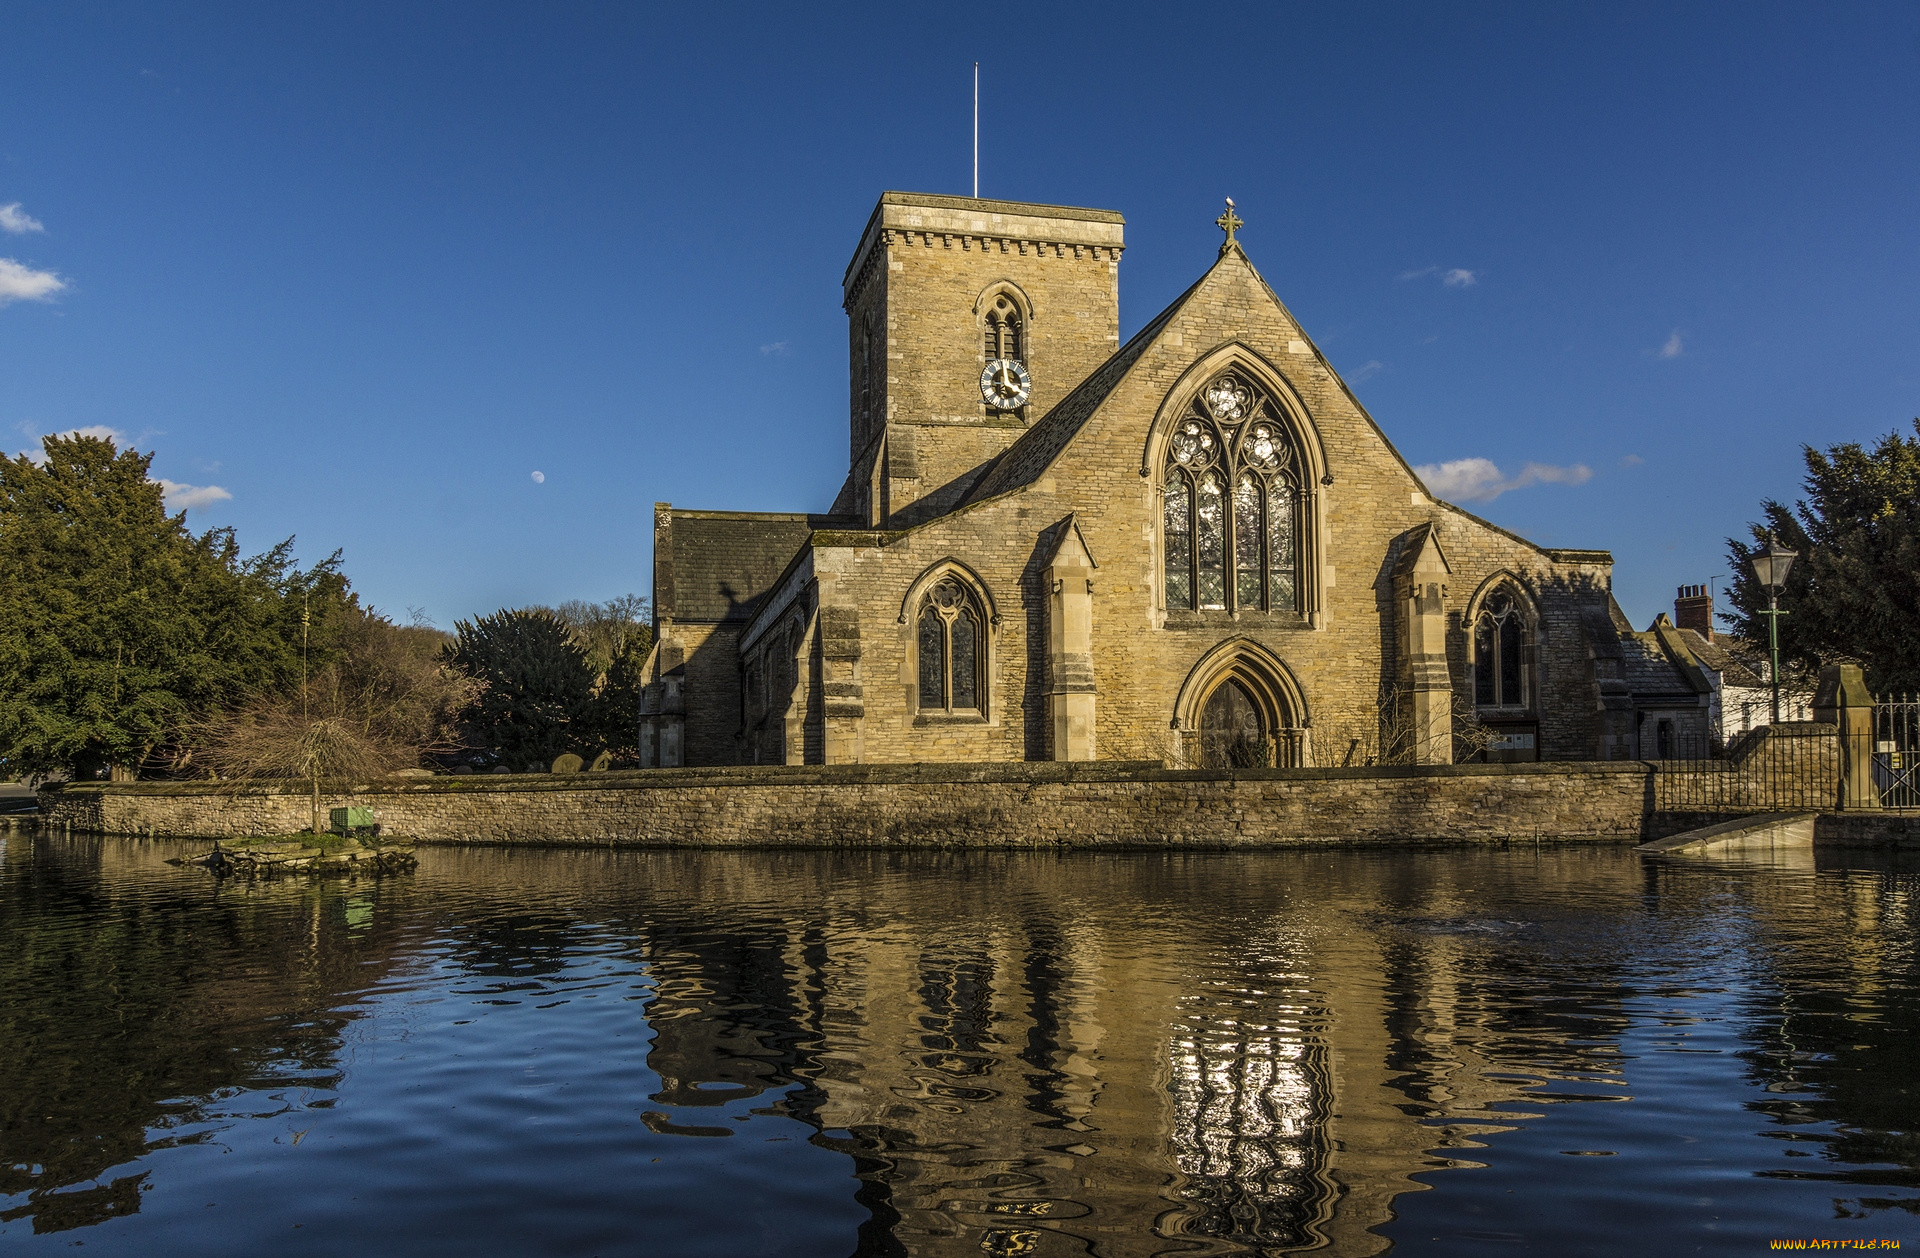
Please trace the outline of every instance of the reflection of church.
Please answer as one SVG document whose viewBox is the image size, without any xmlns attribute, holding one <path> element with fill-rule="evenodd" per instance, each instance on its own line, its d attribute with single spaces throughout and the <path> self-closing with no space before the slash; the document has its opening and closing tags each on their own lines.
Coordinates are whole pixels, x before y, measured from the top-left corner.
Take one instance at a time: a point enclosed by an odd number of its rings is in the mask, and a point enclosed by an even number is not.
<svg viewBox="0 0 1920 1258">
<path fill-rule="evenodd" d="M 1687 719 L 1696 703 L 1681 662 L 1645 659 L 1611 596 L 1607 552 L 1541 548 L 1433 498 L 1248 260 L 1229 204 L 1218 261 L 1125 345 L 1119 344 L 1118 273 L 1124 226 L 1114 212 L 888 192 L 864 230 L 843 283 L 850 328 L 850 473 L 828 513 L 814 515 L 655 509 L 656 642 L 641 713 L 643 765 L 1121 759 L 1232 766 L 1636 756 L 1649 699 Z"/>
</svg>

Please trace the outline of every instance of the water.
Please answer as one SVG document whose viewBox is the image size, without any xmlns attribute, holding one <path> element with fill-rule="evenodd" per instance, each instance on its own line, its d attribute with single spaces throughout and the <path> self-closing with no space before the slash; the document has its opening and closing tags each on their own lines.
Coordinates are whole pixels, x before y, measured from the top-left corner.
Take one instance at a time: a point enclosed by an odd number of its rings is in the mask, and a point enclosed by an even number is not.
<svg viewBox="0 0 1920 1258">
<path fill-rule="evenodd" d="M 1751 1254 L 1775 1238 L 1920 1239 L 1920 1072 L 1916 1066 L 1916 874 L 1899 868 L 1649 861 L 1617 848 L 1243 854 L 731 853 L 423 849 L 418 874 L 384 881 L 233 885 L 163 863 L 171 844 L 13 835 L 0 847 L 0 1249 L 114 1254 L 1001 1255 L 1271 1254 L 1317 1244 L 1337 1253 Z"/>
</svg>

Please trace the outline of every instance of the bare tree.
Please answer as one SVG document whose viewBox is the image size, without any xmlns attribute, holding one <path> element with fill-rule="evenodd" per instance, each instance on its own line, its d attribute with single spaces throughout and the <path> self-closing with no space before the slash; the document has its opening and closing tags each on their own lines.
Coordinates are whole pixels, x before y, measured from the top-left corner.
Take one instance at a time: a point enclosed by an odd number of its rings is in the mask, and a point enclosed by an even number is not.
<svg viewBox="0 0 1920 1258">
<path fill-rule="evenodd" d="M 338 654 L 297 693 L 259 695 L 243 706 L 210 719 L 194 731 L 199 762 L 223 779 L 305 779 L 311 787 L 313 833 L 321 832 L 320 784 L 323 779 L 370 778 L 421 765 L 424 757 L 460 749 L 458 717 L 479 696 L 481 685 L 440 662 L 440 649 L 448 636 L 428 627 L 394 625 L 384 617 L 356 610 L 339 627 L 332 646 Z"/>
</svg>

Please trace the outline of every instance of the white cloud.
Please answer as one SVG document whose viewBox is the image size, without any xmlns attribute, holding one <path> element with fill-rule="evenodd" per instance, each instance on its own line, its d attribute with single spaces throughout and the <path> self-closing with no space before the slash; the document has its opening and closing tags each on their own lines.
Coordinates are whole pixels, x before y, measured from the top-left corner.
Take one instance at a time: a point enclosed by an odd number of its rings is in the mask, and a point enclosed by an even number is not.
<svg viewBox="0 0 1920 1258">
<path fill-rule="evenodd" d="M 64 432 L 58 435 L 69 437 L 89 437 L 112 441 L 118 446 L 124 446 L 127 442 L 127 437 L 121 430 L 105 425 L 89 425 Z"/>
<path fill-rule="evenodd" d="M 45 300 L 68 286 L 55 272 L 33 270 L 10 258 L 0 258 L 0 307 L 14 300 Z"/>
<path fill-rule="evenodd" d="M 537 484 L 545 484 L 546 477 L 543 471 L 536 470 L 531 473 L 531 480 Z"/>
<path fill-rule="evenodd" d="M 1443 269 L 1435 264 L 1426 267 L 1402 272 L 1397 278 L 1401 281 L 1408 281 L 1437 276 L 1446 287 L 1470 287 L 1478 284 L 1479 276 L 1477 272 L 1463 268 Z"/>
<path fill-rule="evenodd" d="M 1636 454 L 1629 453 L 1619 460 L 1619 466 L 1623 468 L 1627 468 L 1644 464 L 1646 459 Z"/>
<path fill-rule="evenodd" d="M 127 437 L 121 430 L 105 425 L 90 425 L 51 435 L 66 437 L 90 437 L 111 441 L 118 447 L 125 448 L 128 443 Z M 42 446 L 29 450 L 21 451 L 20 456 L 28 459 L 37 466 L 45 465 L 45 454 Z M 31 425 L 23 423 L 16 426 L 22 431 L 31 432 Z"/>
<path fill-rule="evenodd" d="M 23 212 L 19 201 L 5 205 L 0 205 L 0 230 L 15 234 L 22 234 L 34 232 L 44 232 L 44 225 Z"/>
<path fill-rule="evenodd" d="M 1591 469 L 1581 464 L 1564 467 L 1528 462 L 1517 476 L 1509 478 L 1489 459 L 1474 457 L 1437 464 L 1419 466 L 1415 470 L 1430 491 L 1442 499 L 1462 501 L 1491 501 L 1504 493 L 1542 483 L 1577 485 L 1584 483 L 1592 477 Z"/>
<path fill-rule="evenodd" d="M 759 352 L 764 356 L 787 356 L 790 351 L 789 341 L 778 341 L 772 343 L 760 345 Z"/>
<path fill-rule="evenodd" d="M 231 500 L 233 496 L 230 492 L 219 486 L 198 487 L 165 479 L 160 479 L 155 482 L 161 486 L 165 495 L 167 510 L 172 511 L 203 509 L 216 501 Z"/>
<path fill-rule="evenodd" d="M 1358 382 L 1366 379 L 1384 368 L 1384 364 L 1378 360 L 1370 360 L 1345 375 L 1349 382 Z"/>
<path fill-rule="evenodd" d="M 1655 356 L 1664 360 L 1681 357 L 1684 349 L 1682 333 L 1676 328 Z"/>
</svg>

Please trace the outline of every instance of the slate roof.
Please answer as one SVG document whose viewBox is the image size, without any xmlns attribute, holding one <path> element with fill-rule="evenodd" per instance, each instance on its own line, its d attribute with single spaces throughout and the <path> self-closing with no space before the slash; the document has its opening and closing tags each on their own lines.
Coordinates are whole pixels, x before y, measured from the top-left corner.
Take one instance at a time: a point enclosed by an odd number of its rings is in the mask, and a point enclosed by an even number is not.
<svg viewBox="0 0 1920 1258">
<path fill-rule="evenodd" d="M 672 514 L 672 618 L 688 622 L 745 622 L 813 530 L 858 527 L 859 520 L 829 515 L 690 511 L 675 509 Z"/>
<path fill-rule="evenodd" d="M 1691 696 L 1699 692 L 1682 671 L 1681 667 L 1663 650 L 1657 634 L 1636 632 L 1620 636 L 1623 678 L 1636 696 L 1675 695 Z"/>
<path fill-rule="evenodd" d="M 1755 661 L 1748 661 L 1722 641 L 1708 639 L 1697 631 L 1689 628 L 1679 628 L 1677 632 L 1687 647 L 1703 666 L 1721 675 L 1722 685 L 1752 688 L 1764 686 L 1766 682 Z"/>
</svg>

